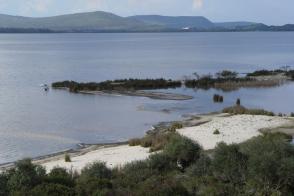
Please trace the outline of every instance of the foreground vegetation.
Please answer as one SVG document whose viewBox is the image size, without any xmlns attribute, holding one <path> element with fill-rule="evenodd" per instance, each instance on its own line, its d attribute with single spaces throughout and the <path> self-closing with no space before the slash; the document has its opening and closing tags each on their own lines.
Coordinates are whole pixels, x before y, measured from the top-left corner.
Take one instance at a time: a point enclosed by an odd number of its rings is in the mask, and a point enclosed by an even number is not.
<svg viewBox="0 0 294 196">
<path fill-rule="evenodd" d="M 131 163 L 121 168 L 112 169 L 108 169 L 104 163 L 94 163 L 84 168 L 80 174 L 60 168 L 53 169 L 50 173 L 46 174 L 45 170 L 40 166 L 33 165 L 29 159 L 24 160 L 17 162 L 14 168 L 4 173 L 0 174 L 0 196 L 15 195 L 46 196 L 63 195 L 68 196 L 79 195 L 83 196 L 92 195 L 168 195 L 218 195 L 222 196 L 249 195 L 293 195 L 294 191 L 294 146 L 289 143 L 289 137 L 282 134 L 267 134 L 254 138 L 249 141 L 239 145 L 235 144 L 231 145 L 227 145 L 223 143 L 219 144 L 213 152 L 206 152 L 197 144 L 186 138 L 173 134 L 160 153 L 151 155 L 149 159 L 145 161 L 140 161 Z"/>
</svg>

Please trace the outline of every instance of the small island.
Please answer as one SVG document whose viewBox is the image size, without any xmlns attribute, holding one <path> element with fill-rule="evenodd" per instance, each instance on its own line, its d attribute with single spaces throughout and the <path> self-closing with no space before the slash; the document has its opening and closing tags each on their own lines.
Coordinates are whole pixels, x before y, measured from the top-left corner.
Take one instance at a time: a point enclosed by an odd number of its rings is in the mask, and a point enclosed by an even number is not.
<svg viewBox="0 0 294 196">
<path fill-rule="evenodd" d="M 261 70 L 248 73 L 244 76 L 241 76 L 236 72 L 228 70 L 224 70 L 215 74 L 214 76 L 210 74 L 200 76 L 194 72 L 193 77 L 189 77 L 183 80 L 175 80 L 159 78 L 160 79 L 135 79 L 131 78 L 129 79 L 109 80 L 101 82 L 93 82 L 81 83 L 74 81 L 66 81 L 56 82 L 52 84 L 52 88 L 57 89 L 64 89 L 70 91 L 68 92 L 77 93 L 98 95 L 105 94 L 111 94 L 131 96 L 136 96 L 147 97 L 152 99 L 171 100 L 188 100 L 193 98 L 192 96 L 174 93 L 161 92 L 152 90 L 168 89 L 173 88 L 179 88 L 183 86 L 187 88 L 208 89 L 213 88 L 225 91 L 233 91 L 242 88 L 261 88 L 278 86 L 284 84 L 289 81 L 293 81 L 294 77 L 294 70 L 286 70 L 279 69 L 275 70 Z"/>
<path fill-rule="evenodd" d="M 56 89 L 66 89 L 73 93 L 94 94 L 98 95 L 101 94 L 115 94 L 131 96 L 136 96 L 147 97 L 152 99 L 173 100 L 186 100 L 194 98 L 191 96 L 179 94 L 162 92 L 155 92 L 150 90 L 164 89 L 173 88 L 177 88 L 182 86 L 182 82 L 178 81 L 162 79 L 124 79 L 122 80 L 110 80 L 98 83 L 94 82 L 86 83 L 80 83 L 73 81 L 66 81 L 53 83 L 52 87 Z"/>
</svg>

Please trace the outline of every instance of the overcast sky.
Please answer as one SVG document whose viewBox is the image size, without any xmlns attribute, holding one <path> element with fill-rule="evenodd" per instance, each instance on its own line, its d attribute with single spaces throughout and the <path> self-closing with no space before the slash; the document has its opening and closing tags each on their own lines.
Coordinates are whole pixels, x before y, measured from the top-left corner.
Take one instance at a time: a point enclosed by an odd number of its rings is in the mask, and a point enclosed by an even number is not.
<svg viewBox="0 0 294 196">
<path fill-rule="evenodd" d="M 140 14 L 182 15 L 204 16 L 215 22 L 222 21 L 245 21 L 262 22 L 268 24 L 279 24 L 294 23 L 294 0 L 0 0 L 0 12 L 4 14 L 31 16 L 47 16 L 79 12 L 92 11 L 99 10 L 112 12 L 122 16 L 126 16 Z"/>
</svg>

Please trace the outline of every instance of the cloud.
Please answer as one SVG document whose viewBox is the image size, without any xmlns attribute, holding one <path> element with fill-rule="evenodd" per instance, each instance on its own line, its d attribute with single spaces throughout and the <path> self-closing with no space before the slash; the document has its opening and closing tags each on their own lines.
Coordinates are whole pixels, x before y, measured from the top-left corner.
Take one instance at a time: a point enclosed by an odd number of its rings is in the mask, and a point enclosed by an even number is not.
<svg viewBox="0 0 294 196">
<path fill-rule="evenodd" d="M 203 7 L 203 0 L 193 0 L 193 8 L 195 9 L 199 9 Z"/>
</svg>

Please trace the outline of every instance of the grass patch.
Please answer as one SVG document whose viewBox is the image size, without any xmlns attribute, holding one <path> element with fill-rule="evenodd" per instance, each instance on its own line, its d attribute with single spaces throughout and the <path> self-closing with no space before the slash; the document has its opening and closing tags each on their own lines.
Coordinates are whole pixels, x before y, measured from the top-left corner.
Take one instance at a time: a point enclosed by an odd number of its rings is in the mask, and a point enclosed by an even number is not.
<svg viewBox="0 0 294 196">
<path fill-rule="evenodd" d="M 274 116 L 276 115 L 273 112 L 264 110 L 262 109 L 248 109 L 243 106 L 239 105 L 235 105 L 235 106 L 224 108 L 222 112 L 224 113 L 235 114 L 240 114 L 257 115 Z"/>
<path fill-rule="evenodd" d="M 179 123 L 175 123 L 173 124 L 167 128 L 165 130 L 151 133 L 148 134 L 142 138 L 138 138 L 130 139 L 128 143 L 129 143 L 130 146 L 141 146 L 145 148 L 150 148 L 150 152 L 154 152 L 158 151 L 163 150 L 166 145 L 170 140 L 176 133 L 176 130 L 179 129 L 183 128 L 183 125 Z"/>
</svg>

